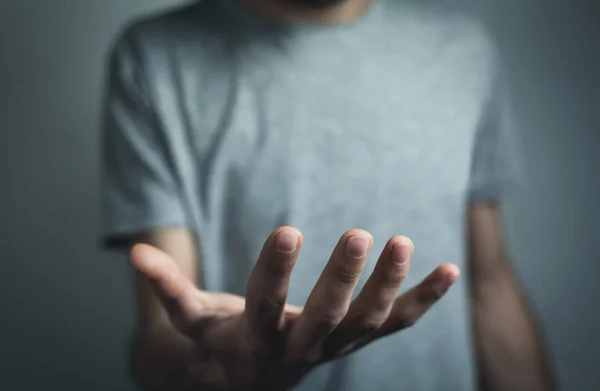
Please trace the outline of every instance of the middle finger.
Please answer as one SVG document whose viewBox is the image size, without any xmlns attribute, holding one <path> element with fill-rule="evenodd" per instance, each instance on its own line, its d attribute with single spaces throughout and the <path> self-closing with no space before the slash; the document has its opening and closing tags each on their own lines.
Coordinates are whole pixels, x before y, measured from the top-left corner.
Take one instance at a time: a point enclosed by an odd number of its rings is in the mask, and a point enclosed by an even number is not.
<svg viewBox="0 0 600 391">
<path fill-rule="evenodd" d="M 302 314 L 295 325 L 290 336 L 287 355 L 291 358 L 298 358 L 306 356 L 310 350 L 325 338 L 339 323 L 345 316 L 349 306 L 353 292 L 364 268 L 368 253 L 371 249 L 373 240 L 371 235 L 363 230 L 354 229 L 345 233 L 340 240 L 307 301 Z"/>
</svg>

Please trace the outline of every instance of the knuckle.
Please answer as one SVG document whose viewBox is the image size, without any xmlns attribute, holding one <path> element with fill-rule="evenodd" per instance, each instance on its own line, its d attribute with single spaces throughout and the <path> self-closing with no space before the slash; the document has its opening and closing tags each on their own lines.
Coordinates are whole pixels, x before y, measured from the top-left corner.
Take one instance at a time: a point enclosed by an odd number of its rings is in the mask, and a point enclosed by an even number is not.
<svg viewBox="0 0 600 391">
<path fill-rule="evenodd" d="M 428 288 L 421 289 L 418 295 L 418 301 L 422 303 L 427 304 L 432 303 L 438 300 L 443 296 L 445 292 L 442 290 L 434 289 L 431 287 L 426 287 Z"/>
<path fill-rule="evenodd" d="M 411 315 L 406 314 L 406 315 L 399 316 L 396 320 L 396 328 L 399 329 L 405 329 L 413 327 L 416 323 L 418 319 L 418 317 Z"/>
<path fill-rule="evenodd" d="M 263 269 L 264 273 L 270 277 L 274 279 L 279 279 L 284 277 L 291 273 L 291 266 L 289 260 L 280 258 L 276 258 L 278 259 L 273 259 L 266 263 Z"/>
<path fill-rule="evenodd" d="M 380 328 L 384 321 L 383 317 L 377 316 L 372 316 L 368 317 L 364 316 L 366 317 L 362 317 L 355 322 L 356 326 L 362 334 L 368 334 L 374 332 Z"/>
<path fill-rule="evenodd" d="M 340 266 L 335 269 L 334 274 L 336 281 L 337 281 L 345 285 L 354 285 L 359 279 L 361 275 L 360 271 L 353 268 Z"/>
<path fill-rule="evenodd" d="M 379 279 L 380 283 L 380 287 L 387 289 L 393 289 L 397 288 L 405 277 L 405 273 L 388 271 L 389 272 L 384 272 L 380 274 Z"/>
<path fill-rule="evenodd" d="M 282 310 L 285 305 L 285 301 L 281 299 L 270 296 L 260 296 L 256 301 L 255 305 L 254 310 L 258 316 L 262 316 L 274 313 L 278 313 Z"/>
<path fill-rule="evenodd" d="M 328 313 L 330 314 L 325 314 L 320 316 L 316 319 L 314 323 L 316 332 L 321 333 L 325 333 L 329 332 L 337 327 L 337 326 L 341 321 L 343 317 L 337 314 L 333 313 Z"/>
</svg>

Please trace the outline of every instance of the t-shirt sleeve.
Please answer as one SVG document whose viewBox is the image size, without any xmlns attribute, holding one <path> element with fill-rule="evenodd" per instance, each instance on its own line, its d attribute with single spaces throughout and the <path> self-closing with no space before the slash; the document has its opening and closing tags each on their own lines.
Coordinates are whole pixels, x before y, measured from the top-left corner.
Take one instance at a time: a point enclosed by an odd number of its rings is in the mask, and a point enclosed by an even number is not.
<svg viewBox="0 0 600 391">
<path fill-rule="evenodd" d="M 525 184 L 524 167 L 514 118 L 506 79 L 501 71 L 497 71 L 494 76 L 490 92 L 483 107 L 476 134 L 471 163 L 471 169 L 468 196 L 471 203 L 498 201 L 508 194 Z"/>
<path fill-rule="evenodd" d="M 101 218 L 102 224 L 101 243 L 108 247 L 126 245 L 133 235 L 158 228 L 187 225 L 179 189 L 163 132 L 159 123 L 143 65 L 130 34 L 126 33 L 117 40 L 110 53 L 102 122 L 101 180 Z"/>
</svg>

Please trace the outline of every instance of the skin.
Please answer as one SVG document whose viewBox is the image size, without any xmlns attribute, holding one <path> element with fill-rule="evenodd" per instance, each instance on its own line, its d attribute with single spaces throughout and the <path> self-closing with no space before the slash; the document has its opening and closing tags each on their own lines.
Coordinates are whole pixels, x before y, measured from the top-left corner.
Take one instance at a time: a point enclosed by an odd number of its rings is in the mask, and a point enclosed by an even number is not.
<svg viewBox="0 0 600 391">
<path fill-rule="evenodd" d="M 467 217 L 468 257 L 471 305 L 477 360 L 479 364 L 479 382 L 482 390 L 556 390 L 556 385 L 551 375 L 551 370 L 536 323 L 522 290 L 511 268 L 502 231 L 502 224 L 498 206 L 494 201 L 470 206 Z"/>
<path fill-rule="evenodd" d="M 376 268 L 355 300 L 349 301 L 368 254 L 346 253 L 346 245 L 364 237 L 370 250 L 372 239 L 366 230 L 350 230 L 342 236 L 304 307 L 285 305 L 288 282 L 302 245 L 302 233 L 291 227 L 281 227 L 270 235 L 249 279 L 245 298 L 225 293 L 208 292 L 198 288 L 196 276 L 196 248 L 190 232 L 183 229 L 162 230 L 141 236 L 131 251 L 132 264 L 137 272 L 138 324 L 132 348 L 132 368 L 138 382 L 147 390 L 287 390 L 299 383 L 310 370 L 321 363 L 349 354 L 374 340 L 410 327 L 446 292 L 460 275 L 455 265 L 441 264 L 423 281 L 400 296 L 396 295 L 408 271 L 414 247 L 410 239 L 400 236 L 391 238 L 379 258 Z M 493 205 L 473 205 L 468 211 L 469 271 L 475 336 L 482 390 L 553 390 L 554 386 L 534 324 L 506 260 L 497 207 Z M 282 250 L 278 238 L 287 237 Z M 290 252 L 293 242 L 296 237 L 298 247 Z M 329 301 L 319 300 L 325 294 Z"/>
<path fill-rule="evenodd" d="M 146 241 L 163 247 L 163 251 L 146 244 L 135 245 L 131 252 L 132 263 L 138 272 L 138 295 L 141 308 L 134 363 L 138 377 L 147 389 L 242 390 L 286 390 L 298 383 L 309 370 L 322 363 L 349 354 L 374 340 L 410 326 L 438 300 L 458 278 L 460 272 L 454 265 L 440 265 L 421 283 L 397 298 L 397 293 L 407 273 L 414 248 L 409 238 L 398 236 L 390 239 L 380 256 L 376 268 L 355 300 L 351 302 L 351 297 L 365 264 L 372 242 L 369 232 L 356 229 L 346 232 L 340 239 L 304 307 L 285 305 L 290 276 L 302 245 L 302 233 L 291 227 L 280 227 L 269 236 L 249 278 L 245 298 L 225 293 L 216 293 L 200 290 L 182 270 L 191 272 L 195 251 L 186 231 L 182 230 L 162 231 L 147 235 Z M 167 251 L 175 249 L 190 256 L 177 262 Z M 189 245 L 184 251 L 179 246 L 185 242 Z M 148 323 L 149 318 L 160 323 Z"/>
<path fill-rule="evenodd" d="M 137 327 L 131 344 L 131 367 L 135 378 L 143 389 L 156 391 L 211 390 L 287 390 L 299 383 L 312 368 L 325 362 L 350 354 L 374 340 L 410 327 L 443 296 L 460 275 L 457 267 L 449 264 L 440 265 L 424 280 L 400 296 L 396 295 L 408 271 L 414 247 L 409 238 L 401 236 L 391 238 L 380 255 L 376 268 L 355 300 L 351 298 L 372 243 L 369 232 L 355 229 L 348 231 L 341 237 L 304 307 L 287 306 L 286 299 L 289 279 L 302 246 L 302 234 L 293 227 L 280 227 L 267 238 L 262 252 L 249 278 L 245 297 L 219 292 L 207 292 L 199 287 L 198 252 L 192 234 L 184 229 L 167 229 L 141 234 L 134 238 L 130 257 L 134 269 L 137 305 Z M 472 317 L 480 383 L 483 390 L 551 390 L 555 389 L 534 321 L 507 261 L 498 208 L 492 203 L 469 206 L 466 220 L 469 255 L 468 274 L 472 307 Z M 238 0 L 243 5 L 267 17 L 286 22 L 343 23 L 356 19 L 368 9 L 372 0 Z"/>
</svg>

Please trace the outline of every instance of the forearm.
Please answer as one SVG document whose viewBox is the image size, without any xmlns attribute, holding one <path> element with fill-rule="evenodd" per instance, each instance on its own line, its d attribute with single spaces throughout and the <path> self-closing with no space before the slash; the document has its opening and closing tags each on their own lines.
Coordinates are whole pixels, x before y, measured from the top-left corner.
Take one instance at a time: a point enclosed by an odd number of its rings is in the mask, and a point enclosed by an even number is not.
<svg viewBox="0 0 600 391">
<path fill-rule="evenodd" d="M 540 336 L 530 310 L 516 282 L 507 266 L 498 268 L 492 278 L 486 279 L 480 278 L 473 281 L 471 292 L 474 328 L 479 369 L 479 378 L 482 390 L 515 391 L 521 390 L 534 391 L 550 391 L 555 389 Z"/>
</svg>

